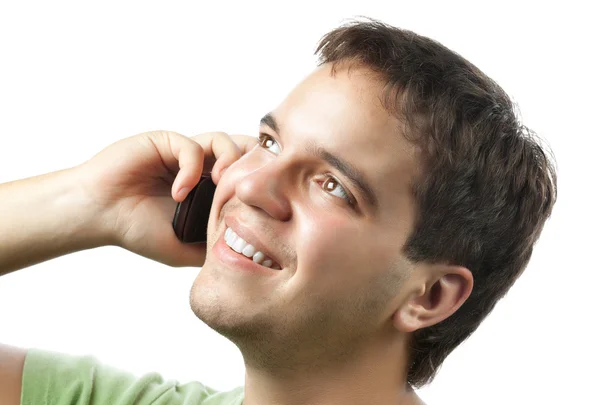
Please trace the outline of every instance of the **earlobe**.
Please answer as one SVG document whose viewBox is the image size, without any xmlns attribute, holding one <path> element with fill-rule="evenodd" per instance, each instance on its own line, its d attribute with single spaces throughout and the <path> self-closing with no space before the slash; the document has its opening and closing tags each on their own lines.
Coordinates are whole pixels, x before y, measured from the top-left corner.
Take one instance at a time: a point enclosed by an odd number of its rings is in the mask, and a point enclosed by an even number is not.
<svg viewBox="0 0 600 405">
<path fill-rule="evenodd" d="M 437 279 L 427 285 L 423 285 L 421 290 L 406 302 L 393 314 L 393 321 L 395 328 L 404 333 L 409 333 L 439 323 L 453 314 L 466 300 L 470 296 L 473 286 L 473 279 L 472 274 L 468 269 L 458 266 L 444 266 L 443 271 L 437 271 Z"/>
<path fill-rule="evenodd" d="M 415 331 L 421 328 L 421 323 L 419 315 L 416 306 L 412 305 L 404 305 L 395 312 L 393 316 L 393 321 L 395 328 L 401 332 L 410 333 Z"/>
</svg>

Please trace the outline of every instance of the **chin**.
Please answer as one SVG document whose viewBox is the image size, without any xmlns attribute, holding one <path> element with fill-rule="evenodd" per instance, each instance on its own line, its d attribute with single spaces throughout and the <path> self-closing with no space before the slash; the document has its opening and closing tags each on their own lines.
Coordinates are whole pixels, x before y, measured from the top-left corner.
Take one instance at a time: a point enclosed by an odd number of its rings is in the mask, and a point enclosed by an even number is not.
<svg viewBox="0 0 600 405">
<path fill-rule="evenodd" d="M 244 341 L 256 339 L 260 340 L 264 339 L 264 335 L 269 329 L 266 320 L 258 314 L 251 313 L 252 308 L 240 295 L 223 289 L 223 286 L 206 273 L 210 272 L 203 268 L 195 279 L 190 292 L 189 300 L 191 309 L 198 319 L 217 332 L 236 344 Z"/>
</svg>

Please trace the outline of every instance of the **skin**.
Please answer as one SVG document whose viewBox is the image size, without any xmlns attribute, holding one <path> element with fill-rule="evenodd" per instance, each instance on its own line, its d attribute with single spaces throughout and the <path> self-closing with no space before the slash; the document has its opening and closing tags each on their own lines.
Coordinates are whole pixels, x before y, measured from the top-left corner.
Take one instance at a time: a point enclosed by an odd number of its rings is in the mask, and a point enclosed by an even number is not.
<svg viewBox="0 0 600 405">
<path fill-rule="evenodd" d="M 469 269 L 441 264 L 416 264 L 407 260 L 401 250 L 414 226 L 416 207 L 410 188 L 418 175 L 418 152 L 402 137 L 397 120 L 382 108 L 379 98 L 384 85 L 367 68 L 359 67 L 348 70 L 341 66 L 334 76 L 328 63 L 307 76 L 271 113 L 278 125 L 260 124 L 260 144 L 226 169 L 218 184 L 209 220 L 206 262 L 192 286 L 189 303 L 197 317 L 236 344 L 241 350 L 246 366 L 245 405 L 340 404 L 361 404 L 370 403 L 409 404 L 422 403 L 406 382 L 410 338 L 415 330 L 437 323 L 451 315 L 469 297 L 473 281 Z M 228 214 L 256 232 L 269 247 L 280 255 L 282 270 L 263 275 L 231 268 L 220 260 L 211 249 L 225 230 L 224 218 Z M 308 153 L 305 148 L 311 141 L 356 166 L 373 189 L 378 201 L 377 208 L 370 207 L 352 182 L 332 165 Z M 342 189 L 357 203 L 354 208 L 344 199 Z"/>
<path fill-rule="evenodd" d="M 406 382 L 410 340 L 413 332 L 441 321 L 455 312 L 471 293 L 473 282 L 469 269 L 441 264 L 409 263 L 401 249 L 413 229 L 416 209 L 410 186 L 418 175 L 418 153 L 398 132 L 398 123 L 381 106 L 379 98 L 383 84 L 365 68 L 355 68 L 350 76 L 343 68 L 333 77 L 327 64 L 304 79 L 272 113 L 275 120 L 266 120 L 261 127 L 261 146 L 250 147 L 252 137 L 240 137 L 237 143 L 225 133 L 204 134 L 195 141 L 176 133 L 156 131 L 121 140 L 75 168 L 1 185 L 3 210 L 10 213 L 6 227 L 13 230 L 0 246 L 0 275 L 76 251 L 113 244 L 171 266 L 204 265 L 191 290 L 189 303 L 198 317 L 239 346 L 246 364 L 245 405 L 420 403 Z M 284 270 L 258 274 L 226 266 L 213 249 L 225 229 L 226 214 L 257 233 L 276 254 Z M 175 201 L 182 201 L 204 172 L 209 172 L 218 187 L 210 214 L 208 243 L 190 247 L 180 243 L 173 234 L 171 220 Z M 6 370 L 0 380 L 0 403 L 18 402 L 25 351 L 0 345 L 0 361 Z M 306 152 L 309 145 L 324 148 L 356 166 L 379 200 L 376 207 L 370 207 L 357 188 L 335 165 Z"/>
</svg>

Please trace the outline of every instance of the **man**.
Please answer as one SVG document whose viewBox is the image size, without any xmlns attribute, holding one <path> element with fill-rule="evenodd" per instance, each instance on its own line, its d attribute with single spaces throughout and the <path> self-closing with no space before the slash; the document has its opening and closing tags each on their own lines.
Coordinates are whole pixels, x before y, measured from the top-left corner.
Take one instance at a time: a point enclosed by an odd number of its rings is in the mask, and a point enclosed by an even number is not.
<svg viewBox="0 0 600 405">
<path fill-rule="evenodd" d="M 500 87 L 463 58 L 430 39 L 374 21 L 350 23 L 327 34 L 318 46 L 322 64 L 295 88 L 277 108 L 262 118 L 258 139 L 216 133 L 190 138 L 167 132 L 146 133 L 117 142 L 78 167 L 0 186 L 0 206 L 8 223 L 0 244 L 0 274 L 79 250 L 114 244 L 171 266 L 202 266 L 190 292 L 190 305 L 197 317 L 240 347 L 246 366 L 245 387 L 221 394 L 197 382 L 178 386 L 151 373 L 139 379 L 102 365 L 90 357 L 76 358 L 42 351 L 3 347 L 0 351 L 0 402 L 8 405 L 40 403 L 131 404 L 169 403 L 228 404 L 421 404 L 413 389 L 428 384 L 447 355 L 474 331 L 523 271 L 556 198 L 556 175 L 552 164 L 529 130 L 518 122 L 510 100 Z M 182 245 L 170 228 L 175 201 L 182 201 L 204 172 L 211 170 L 217 188 L 210 214 L 207 244 Z"/>
</svg>

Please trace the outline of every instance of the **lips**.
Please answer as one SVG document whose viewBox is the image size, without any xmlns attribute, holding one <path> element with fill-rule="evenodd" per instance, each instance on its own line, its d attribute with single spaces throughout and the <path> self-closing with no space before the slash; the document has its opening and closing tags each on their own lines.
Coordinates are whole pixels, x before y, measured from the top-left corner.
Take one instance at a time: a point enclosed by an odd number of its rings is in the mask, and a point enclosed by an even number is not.
<svg viewBox="0 0 600 405">
<path fill-rule="evenodd" d="M 281 266 L 265 254 L 257 249 L 235 233 L 231 227 L 227 227 L 225 232 L 223 238 L 228 247 L 243 257 L 265 267 L 277 270 L 281 270 Z"/>
<path fill-rule="evenodd" d="M 256 251 L 262 252 L 266 256 L 273 261 L 272 267 L 277 265 L 281 268 L 283 268 L 282 261 L 278 254 L 268 247 L 268 243 L 262 240 L 258 236 L 252 229 L 252 228 L 243 224 L 236 218 L 232 216 L 225 216 L 225 225 L 230 228 L 236 234 L 246 242 L 254 247 Z M 240 253 L 243 256 L 250 260 L 254 260 L 250 258 Z"/>
</svg>

